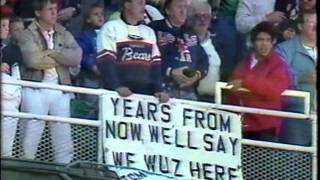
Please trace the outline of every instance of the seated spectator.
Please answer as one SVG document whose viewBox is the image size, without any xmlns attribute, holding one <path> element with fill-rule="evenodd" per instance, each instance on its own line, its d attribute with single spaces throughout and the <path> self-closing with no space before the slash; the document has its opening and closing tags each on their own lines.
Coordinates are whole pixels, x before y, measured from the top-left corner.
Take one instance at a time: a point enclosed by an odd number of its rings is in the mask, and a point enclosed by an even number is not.
<svg viewBox="0 0 320 180">
<path fill-rule="evenodd" d="M 0 24 L 1 28 L 0 35 L 1 44 L 0 48 L 1 70 L 1 80 L 9 82 L 20 79 L 19 63 L 21 62 L 22 58 L 21 52 L 18 46 L 14 44 L 4 44 L 4 40 L 8 38 L 9 30 L 9 17 L 1 16 L 0 19 Z M 12 150 L 16 132 L 18 122 L 18 118 L 11 117 L 7 117 L 3 116 L 1 120 L 1 156 L 12 156 Z M 15 85 L 1 84 L 1 111 L 19 112 L 19 108 L 21 100 L 21 87 Z"/>
<path fill-rule="evenodd" d="M 283 21 L 280 25 L 279 23 L 278 29 L 279 31 L 279 35 L 277 43 L 281 43 L 282 42 L 293 38 L 298 34 L 298 30 L 296 22 L 294 20 L 288 19 L 290 20 Z"/>
<path fill-rule="evenodd" d="M 160 102 L 166 102 L 169 100 L 169 96 L 165 93 L 163 91 L 161 76 L 161 59 L 154 32 L 152 29 L 139 23 L 143 19 L 145 3 L 145 0 L 123 0 L 121 6 L 122 11 L 120 19 L 108 22 L 102 27 L 97 37 L 97 50 L 98 54 L 97 59 L 97 63 L 98 69 L 104 82 L 104 88 L 117 91 L 120 96 L 126 97 L 134 93 L 153 95 L 159 98 Z"/>
<path fill-rule="evenodd" d="M 155 21 L 149 24 L 155 31 L 157 36 L 157 42 L 163 59 L 162 68 L 162 74 L 165 84 L 167 93 L 168 91 L 172 97 L 193 100 L 197 99 L 195 90 L 200 80 L 206 76 L 208 68 L 208 58 L 200 43 L 196 34 L 188 30 L 183 26 L 186 20 L 188 4 L 186 0 L 167 0 L 165 3 L 166 18 L 163 20 Z"/>
<path fill-rule="evenodd" d="M 153 5 L 146 4 L 145 7 L 144 17 L 143 22 L 144 24 L 148 24 L 154 21 L 164 19 L 163 15 L 161 14 L 159 10 L 152 6 Z M 112 20 L 119 19 L 120 17 L 120 12 L 118 11 L 116 12 L 115 12 L 110 16 L 108 20 L 110 21 Z"/>
<path fill-rule="evenodd" d="M 18 17 L 15 17 L 10 20 L 10 33 L 11 39 L 9 40 L 13 43 L 17 43 L 17 42 L 19 38 L 19 37 L 22 33 L 25 28 L 24 24 L 23 19 Z"/>
<path fill-rule="evenodd" d="M 83 32 L 77 35 L 76 39 L 83 51 L 83 54 L 81 62 L 81 71 L 77 78 L 77 85 L 82 87 L 95 88 L 95 89 L 102 88 L 102 84 L 100 74 L 97 67 L 96 62 L 96 49 L 97 51 L 96 45 L 97 33 L 105 22 L 104 15 L 104 7 L 98 4 L 93 4 L 87 11 L 84 15 L 84 23 Z M 86 114 L 81 117 L 79 113 L 75 116 L 79 118 L 92 119 L 97 119 L 98 113 L 98 97 L 90 95 L 79 95 L 78 102 L 83 102 L 81 108 L 82 106 L 81 112 L 86 112 Z"/>
<path fill-rule="evenodd" d="M 253 52 L 246 57 L 239 65 L 236 69 L 229 84 L 232 86 L 232 92 L 229 98 L 232 103 L 239 103 L 244 106 L 258 108 L 280 110 L 282 106 L 282 99 L 281 94 L 289 87 L 290 81 L 290 76 L 288 67 L 278 54 L 273 51 L 273 46 L 276 41 L 276 34 L 272 24 L 268 22 L 262 22 L 253 29 L 251 33 L 251 39 L 253 46 Z M 245 113 L 243 116 L 244 120 L 243 122 L 244 128 L 244 138 L 267 141 L 277 141 L 282 118 L 278 117 Z M 243 92 L 238 90 L 241 88 L 246 88 L 251 92 Z"/>
<path fill-rule="evenodd" d="M 266 21 L 276 24 L 278 24 L 282 22 L 286 17 L 284 13 L 279 11 L 274 11 L 275 9 L 274 8 L 276 0 L 266 1 L 241 0 L 239 2 L 239 3 L 236 15 L 236 26 L 238 31 L 242 33 L 249 33 L 252 29 L 254 27 L 261 22 Z"/>
<path fill-rule="evenodd" d="M 303 12 L 299 18 L 299 23 L 298 25 L 300 32 L 298 36 L 294 38 L 279 44 L 277 47 L 277 49 L 280 54 L 288 63 L 294 75 L 294 83 L 292 89 L 301 91 L 305 91 L 310 93 L 311 105 L 311 112 L 316 112 L 317 103 L 316 94 L 316 79 L 317 53 L 317 31 L 316 33 L 317 20 L 316 11 L 311 11 L 309 12 Z M 307 146 L 311 145 L 311 134 L 312 130 L 310 121 L 294 119 L 289 119 L 284 122 L 283 129 L 283 133 L 280 139 L 281 142 L 291 144 Z M 304 112 L 304 104 L 302 100 L 298 99 L 290 99 L 289 105 L 285 110 L 302 113 Z"/>
<path fill-rule="evenodd" d="M 18 41 L 20 47 L 22 52 L 23 58 L 24 71 L 22 75 L 22 79 L 32 81 L 49 83 L 53 85 L 63 84 L 64 85 L 71 85 L 69 69 L 71 67 L 80 65 L 82 54 L 82 50 L 76 42 L 71 34 L 62 26 L 57 23 L 58 14 L 57 9 L 57 4 L 55 0 L 35 0 L 33 4 L 36 18 L 23 32 Z M 66 117 L 70 117 L 70 104 L 71 94 L 63 92 L 59 90 L 24 88 L 22 94 L 22 111 L 34 114 L 59 116 Z M 69 163 L 73 157 L 73 144 L 71 134 L 71 129 L 70 124 L 63 123 L 49 122 L 49 126 L 52 140 L 54 156 L 54 161 L 60 163 Z M 45 125 L 45 121 L 34 120 L 26 121 L 23 140 L 24 157 L 28 159 L 34 159 L 36 154 L 37 150 Z"/>
<path fill-rule="evenodd" d="M 208 56 L 209 66 L 207 75 L 201 80 L 199 82 L 197 89 L 198 100 L 210 102 L 214 102 L 215 86 L 217 81 L 219 81 L 220 75 L 219 73 L 220 69 L 221 60 L 215 49 L 213 42 L 212 36 L 209 30 L 212 12 L 210 5 L 205 1 L 193 1 L 188 11 L 188 24 L 197 35 L 198 36 L 202 46 Z"/>
</svg>

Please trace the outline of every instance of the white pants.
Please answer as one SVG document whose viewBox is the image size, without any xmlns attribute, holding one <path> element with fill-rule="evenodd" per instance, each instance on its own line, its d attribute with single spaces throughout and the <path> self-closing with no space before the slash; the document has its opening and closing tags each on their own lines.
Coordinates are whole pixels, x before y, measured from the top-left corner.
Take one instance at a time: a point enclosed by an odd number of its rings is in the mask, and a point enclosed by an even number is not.
<svg viewBox="0 0 320 180">
<path fill-rule="evenodd" d="M 1 156 L 12 156 L 13 143 L 15 138 L 16 131 L 19 118 L 9 117 L 3 117 L 2 115 L 1 124 Z M 21 100 L 21 87 L 19 86 L 12 85 L 2 84 L 2 94 L 1 101 L 2 105 L 1 110 L 4 111 L 19 112 L 19 107 Z M 16 80 L 10 76 L 4 73 L 2 73 L 2 80 L 8 81 L 12 80 Z"/>
<path fill-rule="evenodd" d="M 3 117 L 1 121 L 1 156 L 12 156 L 12 152 L 13 144 L 15 137 L 18 121 L 19 120 L 18 118 L 10 117 Z M 16 97 L 18 98 L 7 100 L 2 100 L 2 110 L 4 111 L 19 112 L 20 97 Z"/>
<path fill-rule="evenodd" d="M 35 114 L 42 115 L 48 115 L 48 114 L 56 116 L 66 117 L 70 117 L 70 94 L 66 94 L 61 91 L 56 90 L 42 89 L 38 89 L 24 88 L 22 94 L 22 111 Z M 49 122 L 49 126 L 51 134 L 52 143 L 54 154 L 54 160 L 59 163 L 68 163 L 72 160 L 73 156 L 73 146 L 71 132 L 71 128 L 70 124 L 53 122 Z M 25 122 L 24 127 L 24 136 L 23 140 L 24 154 L 25 158 L 30 159 L 34 159 L 36 154 L 37 150 L 45 125 L 45 121 L 37 120 L 30 120 Z"/>
</svg>

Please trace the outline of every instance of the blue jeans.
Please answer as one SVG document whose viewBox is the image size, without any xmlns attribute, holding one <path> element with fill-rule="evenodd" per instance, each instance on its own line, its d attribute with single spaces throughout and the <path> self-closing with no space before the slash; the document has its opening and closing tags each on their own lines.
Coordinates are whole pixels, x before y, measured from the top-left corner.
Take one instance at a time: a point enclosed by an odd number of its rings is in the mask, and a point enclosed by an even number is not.
<svg viewBox="0 0 320 180">
<path fill-rule="evenodd" d="M 297 145 L 304 146 L 311 146 L 312 134 L 312 124 L 310 120 L 300 119 L 285 119 L 283 122 L 280 132 L 279 141 L 281 143 Z M 293 112 L 302 113 L 304 109 L 304 105 L 302 99 L 290 99 L 288 105 L 285 109 L 285 111 Z"/>
<path fill-rule="evenodd" d="M 235 16 L 218 16 L 216 20 L 212 25 L 212 29 L 216 32 L 215 43 L 215 47 L 221 59 L 222 64 L 220 68 L 221 78 L 222 81 L 228 81 L 230 76 L 239 62 L 244 58 L 247 53 L 246 38 L 245 34 L 240 33 L 236 29 L 235 20 Z"/>
</svg>

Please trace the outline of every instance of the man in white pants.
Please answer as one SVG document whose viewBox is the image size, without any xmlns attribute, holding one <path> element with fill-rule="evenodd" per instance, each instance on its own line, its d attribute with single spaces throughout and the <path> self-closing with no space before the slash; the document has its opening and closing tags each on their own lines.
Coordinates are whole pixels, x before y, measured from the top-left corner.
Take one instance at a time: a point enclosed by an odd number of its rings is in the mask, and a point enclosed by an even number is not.
<svg viewBox="0 0 320 180">
<path fill-rule="evenodd" d="M 82 55 L 82 50 L 76 42 L 71 34 L 63 27 L 57 23 L 57 3 L 53 0 L 37 0 L 33 3 L 34 7 L 36 18 L 23 33 L 18 42 L 23 55 L 25 70 L 22 75 L 23 80 L 35 81 L 49 83 L 53 85 L 62 84 L 68 85 L 71 84 L 69 69 L 71 67 L 77 67 L 80 63 Z M 50 115 L 66 117 L 70 117 L 70 94 L 58 90 L 42 89 L 25 88 L 22 93 L 22 111 L 35 114 L 44 115 Z M 73 157 L 73 147 L 70 124 L 51 122 L 49 124 L 55 161 L 61 163 L 69 163 Z M 33 120 L 28 120 L 25 125 L 23 144 L 25 158 L 34 159 L 36 154 L 37 150 L 45 125 L 45 121 Z"/>
</svg>

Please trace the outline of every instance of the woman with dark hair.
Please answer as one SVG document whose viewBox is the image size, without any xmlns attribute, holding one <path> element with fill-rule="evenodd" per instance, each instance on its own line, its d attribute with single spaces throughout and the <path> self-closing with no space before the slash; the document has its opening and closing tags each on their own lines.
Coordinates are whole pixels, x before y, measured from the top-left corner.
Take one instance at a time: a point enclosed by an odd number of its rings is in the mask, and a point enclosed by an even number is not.
<svg viewBox="0 0 320 180">
<path fill-rule="evenodd" d="M 232 88 L 229 98 L 230 103 L 250 107 L 267 109 L 280 110 L 282 106 L 283 99 L 281 96 L 282 92 L 289 88 L 290 80 L 289 70 L 288 66 L 277 53 L 273 52 L 273 46 L 276 42 L 276 33 L 272 24 L 268 22 L 262 22 L 253 29 L 251 33 L 251 41 L 253 45 L 252 51 L 238 66 L 234 72 L 230 81 L 229 84 Z M 281 123 L 281 118 L 278 117 L 245 113 L 243 116 L 244 120 L 244 138 L 268 141 L 277 141 Z M 238 91 L 242 88 L 248 89 L 250 92 Z"/>
</svg>

